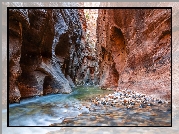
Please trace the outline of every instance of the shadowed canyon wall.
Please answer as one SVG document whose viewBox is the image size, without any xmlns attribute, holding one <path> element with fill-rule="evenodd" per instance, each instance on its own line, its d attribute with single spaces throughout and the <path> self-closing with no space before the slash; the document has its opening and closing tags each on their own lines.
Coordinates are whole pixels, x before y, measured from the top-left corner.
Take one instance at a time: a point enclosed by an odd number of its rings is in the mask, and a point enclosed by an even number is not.
<svg viewBox="0 0 179 134">
<path fill-rule="evenodd" d="M 84 56 L 85 45 L 83 32 L 84 33 L 85 20 L 84 16 L 83 11 L 76 9 L 10 9 L 9 12 L 9 102 L 18 102 L 20 98 L 24 98 L 39 95 L 44 95 L 54 93 L 70 93 L 75 85 L 76 83 L 76 78 L 84 80 L 84 76 L 81 73 L 81 69 Z"/>
<path fill-rule="evenodd" d="M 99 9 L 97 28 L 97 34 L 98 40 L 97 42 L 98 56 L 100 60 L 99 64 L 100 76 L 100 86 L 107 88 L 107 87 L 123 89 L 125 88 L 133 90 L 138 91 L 166 99 L 171 99 L 171 9 Z"/>
<path fill-rule="evenodd" d="M 94 36 L 92 37 L 96 36 L 96 32 L 94 32 L 90 29 L 93 28 L 97 29 L 96 28 L 96 26 L 90 25 L 92 23 L 88 21 L 92 20 L 96 25 L 96 22 L 93 17 L 95 15 L 93 14 L 86 14 L 86 10 L 88 9 L 79 9 L 80 16 L 80 20 L 82 25 L 82 29 L 83 29 L 81 41 L 83 45 L 82 49 L 81 50 L 81 64 L 80 62 L 81 67 L 77 73 L 77 78 L 76 76 L 75 83 L 78 85 L 97 85 L 99 80 L 98 77 L 98 62 L 97 53 L 93 46 L 96 42 L 91 40 L 90 36 L 89 35 L 89 31 L 93 33 Z"/>
<path fill-rule="evenodd" d="M 83 9 L 10 9 L 9 12 L 9 99 L 10 103 L 17 102 L 22 98 L 58 93 L 70 93 L 75 85 L 99 85 L 103 88 L 122 89 L 129 89 L 145 93 L 166 99 L 170 99 L 171 95 L 171 36 L 171 9 L 165 9 L 99 9 L 96 29 L 97 43 L 92 45 L 89 40 L 93 39 L 94 35 L 88 39 L 87 37 L 90 25 L 94 25 L 92 20 L 86 20 Z"/>
</svg>

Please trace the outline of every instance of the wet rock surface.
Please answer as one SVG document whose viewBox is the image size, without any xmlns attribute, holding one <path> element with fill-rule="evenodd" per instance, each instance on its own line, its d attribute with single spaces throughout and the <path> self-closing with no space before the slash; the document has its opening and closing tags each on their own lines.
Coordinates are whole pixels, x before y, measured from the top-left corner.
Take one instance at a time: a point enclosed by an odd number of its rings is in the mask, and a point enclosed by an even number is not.
<svg viewBox="0 0 179 134">
<path fill-rule="evenodd" d="M 111 94 L 93 96 L 93 99 L 85 99 L 87 100 L 82 102 L 82 103 L 86 108 L 86 110 L 81 113 L 78 117 L 72 118 L 65 118 L 62 123 L 56 123 L 49 125 L 52 126 L 171 126 L 171 104 L 170 102 L 154 98 L 150 96 L 146 96 L 145 94 L 141 94 L 133 91 L 127 90 L 121 90 L 123 91 L 118 91 Z"/>
<path fill-rule="evenodd" d="M 170 99 L 171 95 L 170 88 L 170 47 L 171 43 L 170 10 L 133 10 L 109 10 L 103 9 L 99 10 L 97 30 L 97 44 L 92 44 L 91 40 L 96 36 L 89 34 L 89 27 L 92 23 L 82 9 L 28 9 L 24 10 L 12 9 L 9 12 L 9 44 L 10 48 L 9 57 L 9 63 L 10 93 L 9 97 L 10 103 L 19 102 L 20 98 L 24 98 L 62 93 L 66 94 L 71 93 L 73 88 L 77 85 L 99 85 L 105 92 L 109 90 L 117 91 L 107 95 L 100 94 L 94 98 L 90 94 L 86 96 L 85 101 L 80 94 L 76 96 L 79 101 L 69 99 L 69 103 L 60 104 L 53 99 L 53 102 L 42 105 L 36 104 L 40 106 L 36 109 L 24 109 L 20 108 L 22 117 L 21 121 L 33 113 L 37 117 L 43 112 L 42 117 L 37 119 L 33 118 L 31 124 L 58 126 L 88 125 L 101 126 L 136 126 L 140 125 L 149 126 L 171 126 L 171 112 Z M 17 123 L 16 117 L 14 109 L 11 113 L 11 126 Z M 129 18 L 125 20 L 120 14 L 129 15 Z M 153 20 L 149 23 L 151 16 L 155 18 L 156 22 Z M 161 30 L 158 35 L 155 34 L 157 30 Z M 59 111 L 64 116 L 58 116 Z M 45 120 L 45 124 L 41 119 L 43 116 Z M 41 106 L 43 111 L 38 112 Z M 19 124 L 24 125 L 26 121 Z M 116 20 L 116 15 L 120 16 Z M 140 22 L 136 19 L 140 17 Z M 163 24 L 158 27 L 158 23 Z M 72 94 L 75 96 L 75 90 Z M 154 99 L 158 97 L 163 99 Z M 139 90 L 140 93 L 134 92 Z M 125 27 L 129 24 L 129 28 Z"/>
<path fill-rule="evenodd" d="M 20 104 L 16 103 L 12 104 L 9 105 L 9 125 L 12 126 L 49 126 L 49 125 L 57 122 L 59 123 L 63 121 L 65 119 L 71 119 L 76 117 L 80 114 L 84 113 L 85 114 L 89 113 L 89 108 L 84 105 L 84 100 L 89 99 L 93 96 L 96 95 L 103 95 L 106 93 L 111 93 L 111 91 L 103 90 L 101 90 L 97 87 L 80 87 L 82 86 L 75 88 L 75 90 L 69 94 L 56 94 L 43 96 L 23 99 Z"/>
<path fill-rule="evenodd" d="M 76 90 L 69 94 L 58 94 L 50 95 L 28 99 L 22 100 L 20 104 L 10 104 L 9 109 L 9 125 L 12 126 L 171 126 L 171 103 L 166 101 L 150 97 L 136 92 L 132 92 L 128 90 L 121 90 L 116 92 L 109 90 L 102 90 L 98 87 L 88 86 L 81 86 L 74 89 Z"/>
<path fill-rule="evenodd" d="M 37 128 L 27 127 L 19 128 L 18 126 L 17 128 L 11 127 L 7 128 L 7 114 L 3 112 L 2 119 L 3 122 L 2 133 L 21 133 L 25 132 L 34 133 L 39 133 L 57 134 L 61 133 L 65 134 L 74 133 L 72 134 L 84 133 L 89 132 L 87 133 L 92 133 L 96 134 L 101 133 L 116 133 L 120 132 L 129 133 L 160 133 L 162 134 L 167 132 L 170 133 L 178 133 L 179 129 L 177 125 L 178 123 L 179 125 L 178 101 L 178 88 L 178 59 L 177 54 L 178 56 L 178 30 L 179 24 L 178 26 L 177 20 L 179 20 L 178 15 L 178 5 L 179 4 L 170 2 L 162 3 L 151 3 L 147 2 L 143 3 L 120 3 L 122 2 L 115 3 L 111 3 L 107 2 L 109 3 L 105 3 L 101 6 L 116 6 L 120 7 L 125 6 L 123 7 L 130 6 L 141 6 L 145 7 L 148 6 L 152 7 L 157 6 L 161 6 L 166 7 L 164 6 L 169 6 L 173 7 L 172 12 L 172 17 L 173 21 L 172 23 L 173 27 L 172 42 L 173 49 L 172 54 L 173 52 L 172 61 L 172 75 L 173 73 L 172 81 L 173 93 L 172 95 L 173 99 L 173 103 L 172 103 L 174 108 L 173 111 L 173 118 L 172 122 L 173 126 L 172 128 L 168 127 L 162 128 L 162 130 L 159 126 L 158 128 L 154 127 L 141 127 L 137 129 L 134 126 L 133 128 L 129 127 L 114 127 L 109 129 L 108 127 L 104 128 L 105 127 L 96 127 L 98 128 L 91 127 L 85 128 L 87 127 L 61 127 L 63 128 L 55 127 L 50 128 L 48 127 L 44 128 L 44 127 L 40 128 L 40 126 L 37 131 Z M 20 6 L 18 5 L 27 6 L 40 6 L 38 5 L 45 6 L 43 5 L 48 6 L 46 5 L 53 6 L 61 6 L 66 5 L 64 6 L 69 6 L 73 5 L 75 3 L 70 4 L 56 3 L 50 2 L 46 4 L 42 3 L 20 3 L 20 4 L 16 2 L 12 3 L 12 4 L 8 2 L 7 6 Z M 3 70 L 4 74 L 5 72 L 4 78 L 2 83 L 4 83 L 3 88 L 3 98 L 2 102 L 5 106 L 6 108 L 6 97 L 7 92 L 6 94 L 7 89 L 6 84 L 7 81 L 3 81 L 6 80 L 7 76 L 6 74 L 6 70 Z M 7 42 L 6 44 L 6 30 L 3 31 L 4 35 L 3 39 L 5 40 L 2 44 L 4 48 L 2 54 L 3 52 L 3 57 L 5 57 Z M 6 10 L 7 8 L 3 6 L 4 11 L 1 13 L 6 14 L 7 14 Z M 6 69 L 6 61 L 5 59 L 3 66 Z M 3 16 L 4 20 L 6 20 L 6 18 L 4 14 Z M 3 29 L 7 29 L 6 27 Z"/>
</svg>

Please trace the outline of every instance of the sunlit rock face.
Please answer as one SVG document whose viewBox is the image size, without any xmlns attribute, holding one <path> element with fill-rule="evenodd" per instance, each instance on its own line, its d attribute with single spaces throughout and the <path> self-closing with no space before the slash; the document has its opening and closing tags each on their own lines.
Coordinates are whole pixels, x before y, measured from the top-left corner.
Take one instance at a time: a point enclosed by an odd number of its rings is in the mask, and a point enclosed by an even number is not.
<svg viewBox="0 0 179 134">
<path fill-rule="evenodd" d="M 75 85 L 99 85 L 104 88 L 123 89 L 127 88 L 170 100 L 171 92 L 171 73 L 170 75 L 171 67 L 171 10 L 167 9 L 117 9 L 99 9 L 96 29 L 97 39 L 97 43 L 91 47 L 92 44 L 87 40 L 87 30 L 89 30 L 83 9 L 11 9 L 9 12 L 9 98 L 10 102 L 18 102 L 20 98 L 33 97 L 31 96 L 59 93 L 70 93 Z"/>
<path fill-rule="evenodd" d="M 171 9 L 104 9 L 100 9 L 98 16 L 97 34 L 98 40 L 97 44 L 98 54 L 100 60 L 99 64 L 100 76 L 100 86 L 105 87 L 118 88 L 122 89 L 126 88 L 142 92 L 159 97 L 166 99 L 170 99 L 171 95 Z"/>
<path fill-rule="evenodd" d="M 82 33 L 82 28 L 81 23 L 79 20 L 79 14 L 77 9 L 22 9 L 24 10 L 16 9 L 10 9 L 9 12 L 9 98 L 10 102 L 14 102 L 18 101 L 20 97 L 23 98 L 39 95 L 44 95 L 54 93 L 70 93 L 74 84 L 76 77 L 77 72 L 80 68 L 82 45 L 81 39 Z"/>
</svg>

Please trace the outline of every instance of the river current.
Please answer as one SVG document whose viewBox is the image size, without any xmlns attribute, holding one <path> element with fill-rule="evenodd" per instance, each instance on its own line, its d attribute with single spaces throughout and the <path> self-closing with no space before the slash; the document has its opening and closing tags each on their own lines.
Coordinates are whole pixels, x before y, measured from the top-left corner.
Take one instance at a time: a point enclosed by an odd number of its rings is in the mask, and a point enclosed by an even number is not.
<svg viewBox="0 0 179 134">
<path fill-rule="evenodd" d="M 75 88 L 72 93 L 68 94 L 56 94 L 39 97 L 36 97 L 28 99 L 21 100 L 21 104 L 9 104 L 9 126 L 171 126 L 171 103 L 165 104 L 159 104 L 142 108 L 136 106 L 132 109 L 128 109 L 123 106 L 118 106 L 104 105 L 100 106 L 92 104 L 91 100 L 97 97 L 102 96 L 109 94 L 111 94 L 115 91 L 102 90 L 97 87 L 83 86 Z"/>
</svg>

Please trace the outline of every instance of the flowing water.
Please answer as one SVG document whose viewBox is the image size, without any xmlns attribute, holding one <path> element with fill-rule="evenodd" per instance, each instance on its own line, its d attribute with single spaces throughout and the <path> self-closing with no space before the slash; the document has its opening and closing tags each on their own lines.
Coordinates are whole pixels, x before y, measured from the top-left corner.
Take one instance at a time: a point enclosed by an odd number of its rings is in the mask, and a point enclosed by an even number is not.
<svg viewBox="0 0 179 134">
<path fill-rule="evenodd" d="M 99 95 L 107 94 L 113 92 L 111 91 L 101 90 L 97 87 L 78 87 L 70 94 L 58 94 L 50 95 L 28 99 L 26 99 L 22 100 L 20 104 L 10 104 L 9 107 L 9 125 L 12 126 L 48 126 L 53 123 L 58 123 L 62 122 L 65 118 L 72 118 L 77 116 L 82 113 L 86 113 L 90 111 L 86 108 L 86 107 L 82 105 L 83 100 L 85 100 L 94 96 Z"/>
<path fill-rule="evenodd" d="M 140 108 L 137 106 L 132 109 L 127 109 L 123 106 L 118 105 L 118 106 L 105 105 L 99 106 L 94 105 L 90 100 L 93 99 L 97 96 L 103 96 L 107 94 L 113 93 L 114 91 L 102 90 L 97 87 L 88 87 L 82 86 L 84 87 L 78 87 L 70 94 L 58 94 L 32 98 L 22 100 L 20 104 L 9 104 L 9 125 L 12 126 L 50 126 L 48 125 L 55 126 L 171 126 L 171 103 L 165 104 L 159 104 L 151 106 L 148 106 L 144 108 Z"/>
</svg>

